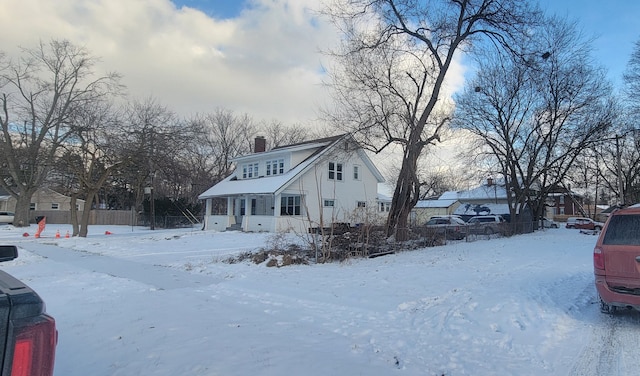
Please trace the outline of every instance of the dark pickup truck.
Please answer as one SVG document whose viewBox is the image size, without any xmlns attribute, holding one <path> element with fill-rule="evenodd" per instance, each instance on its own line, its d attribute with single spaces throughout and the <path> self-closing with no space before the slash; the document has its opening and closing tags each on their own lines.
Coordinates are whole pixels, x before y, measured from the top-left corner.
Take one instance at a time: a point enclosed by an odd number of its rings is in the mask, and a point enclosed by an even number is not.
<svg viewBox="0 0 640 376">
<path fill-rule="evenodd" d="M 57 332 L 54 319 L 45 313 L 45 304 L 36 292 L 22 282 L 7 273 L 0 270 L 0 376 L 52 376 L 54 367 L 55 351 L 57 343 Z M 0 262 L 14 260 L 18 255 L 17 248 L 13 246 L 0 245 Z"/>
</svg>

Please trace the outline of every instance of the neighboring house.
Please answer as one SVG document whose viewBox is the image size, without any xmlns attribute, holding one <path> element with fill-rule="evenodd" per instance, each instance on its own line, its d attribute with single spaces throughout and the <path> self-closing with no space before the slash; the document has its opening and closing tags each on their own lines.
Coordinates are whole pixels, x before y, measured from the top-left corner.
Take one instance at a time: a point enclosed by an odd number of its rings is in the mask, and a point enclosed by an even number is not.
<svg viewBox="0 0 640 376">
<path fill-rule="evenodd" d="M 485 183 L 475 188 L 464 191 L 450 191 L 446 192 L 440 196 L 439 200 L 458 200 L 459 204 L 452 214 L 460 215 L 463 219 L 467 220 L 473 216 L 490 214 L 501 215 L 508 219 L 510 214 L 506 191 L 504 182 L 497 181 L 488 177 Z"/>
<path fill-rule="evenodd" d="M 0 188 L 0 211 L 8 211 L 13 212 L 15 207 L 15 199 L 13 202 L 13 206 L 10 206 L 11 199 L 12 199 L 11 195 L 2 188 Z"/>
<path fill-rule="evenodd" d="M 411 225 L 424 225 L 431 217 L 441 215 L 452 215 L 460 205 L 460 202 L 456 199 L 431 199 L 427 200 L 419 200 L 411 211 Z"/>
<path fill-rule="evenodd" d="M 199 198 L 206 201 L 204 228 L 221 231 L 230 228 L 245 231 L 266 232 L 292 231 L 306 233 L 312 228 L 330 227 L 332 223 L 348 223 L 352 226 L 362 223 L 376 221 L 386 217 L 390 200 L 378 196 L 378 184 L 384 181 L 383 177 L 363 150 L 351 135 L 346 134 L 275 148 L 269 151 L 264 151 L 265 139 L 260 137 L 256 138 L 255 153 L 235 158 L 236 169 L 231 175 L 201 194 Z"/>
<path fill-rule="evenodd" d="M 70 223 L 69 213 L 71 205 L 71 198 L 48 188 L 40 188 L 34 194 L 31 199 L 30 207 L 31 213 L 28 221 L 35 222 L 35 216 L 47 216 L 47 223 Z M 15 212 L 17 200 L 4 190 L 0 189 L 0 211 L 6 211 Z M 77 199 L 75 206 L 81 210 L 84 204 L 84 200 Z"/>
<path fill-rule="evenodd" d="M 584 200 L 584 196 L 571 190 L 570 185 L 569 188 L 563 188 L 559 187 L 551 190 L 552 191 L 548 194 L 547 211 L 546 216 L 550 218 L 558 216 L 586 216 L 587 214 L 583 208 Z"/>
<path fill-rule="evenodd" d="M 30 210 L 46 211 L 51 210 L 70 211 L 70 206 L 71 198 L 47 188 L 39 188 L 34 194 L 31 199 Z M 0 189 L 0 211 L 10 211 L 15 212 L 15 208 L 17 200 L 4 190 Z M 80 208 L 84 205 L 84 200 L 77 199 L 76 206 Z"/>
<path fill-rule="evenodd" d="M 59 193 L 47 188 L 37 189 L 35 194 L 32 196 L 31 205 L 31 210 L 44 211 L 52 210 L 68 211 L 71 209 L 71 197 Z M 76 207 L 79 211 L 83 208 L 85 200 L 76 199 Z"/>
</svg>

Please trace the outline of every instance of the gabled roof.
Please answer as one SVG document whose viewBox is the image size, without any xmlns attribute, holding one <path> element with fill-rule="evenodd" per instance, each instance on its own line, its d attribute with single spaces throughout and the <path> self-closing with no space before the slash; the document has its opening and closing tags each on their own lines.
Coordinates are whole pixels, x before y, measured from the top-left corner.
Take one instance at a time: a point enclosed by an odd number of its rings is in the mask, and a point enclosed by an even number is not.
<svg viewBox="0 0 640 376">
<path fill-rule="evenodd" d="M 341 135 L 318 139 L 274 148 L 269 151 L 253 153 L 231 159 L 234 162 L 238 162 L 256 159 L 264 160 L 276 155 L 282 154 L 286 152 L 293 152 L 314 149 L 318 149 L 316 153 L 320 152 L 325 148 L 342 139 L 348 137 L 346 133 Z"/>
<path fill-rule="evenodd" d="M 449 191 L 442 194 L 439 199 L 442 200 L 458 200 L 462 201 L 469 200 L 487 200 L 506 199 L 507 197 L 506 190 L 504 185 L 496 184 L 490 185 L 482 185 L 473 189 L 465 191 Z"/>
<path fill-rule="evenodd" d="M 275 148 L 267 152 L 255 153 L 234 159 L 234 161 L 244 161 L 258 158 L 262 160 L 283 152 L 289 152 L 312 149 L 318 149 L 300 163 L 281 175 L 268 176 L 250 179 L 237 179 L 235 173 L 229 176 L 200 195 L 199 199 L 247 194 L 278 194 L 288 187 L 295 179 L 303 174 L 311 168 L 317 160 L 328 153 L 342 141 L 347 139 L 356 142 L 350 134 L 344 134 L 342 135 L 319 139 L 291 145 Z M 385 180 L 362 148 L 358 148 L 358 154 L 380 183 Z"/>
</svg>

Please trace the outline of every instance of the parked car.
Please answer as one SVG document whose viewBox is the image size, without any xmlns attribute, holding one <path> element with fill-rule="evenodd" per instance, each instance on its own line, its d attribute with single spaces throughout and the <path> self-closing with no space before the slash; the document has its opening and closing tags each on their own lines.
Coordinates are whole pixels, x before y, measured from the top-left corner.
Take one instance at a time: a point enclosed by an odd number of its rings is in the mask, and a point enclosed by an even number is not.
<svg viewBox="0 0 640 376">
<path fill-rule="evenodd" d="M 437 215 L 431 216 L 430 220 L 431 219 L 438 218 L 454 218 L 459 219 L 464 221 L 460 215 L 455 215 L 451 214 L 453 215 Z"/>
<path fill-rule="evenodd" d="M 499 215 L 482 215 L 478 216 L 475 216 L 469 219 L 467 223 L 468 224 L 470 233 L 490 235 L 501 231 L 501 227 L 506 223 L 505 219 Z"/>
<path fill-rule="evenodd" d="M 583 217 L 569 217 L 566 224 L 566 228 L 572 228 L 579 229 L 594 230 L 599 231 L 604 227 L 604 223 L 600 222 L 593 221 L 592 219 Z"/>
<path fill-rule="evenodd" d="M 465 238 L 467 233 L 467 224 L 462 219 L 454 217 L 434 217 L 427 221 L 425 225 L 428 229 L 432 229 L 436 234 L 443 235 L 447 239 L 451 239 L 460 240 Z"/>
<path fill-rule="evenodd" d="M 614 313 L 619 307 L 640 310 L 640 230 L 640 204 L 628 208 L 615 211 L 611 214 L 599 236 L 594 248 L 593 257 L 595 280 L 595 284 L 600 300 L 600 308 L 603 313 Z"/>
<path fill-rule="evenodd" d="M 0 211 L 0 223 L 7 223 L 12 224 L 14 220 L 14 212 Z"/>
<path fill-rule="evenodd" d="M 542 224 L 544 228 L 557 228 L 559 227 L 557 222 L 554 221 L 545 217 L 546 218 L 542 218 Z"/>
</svg>

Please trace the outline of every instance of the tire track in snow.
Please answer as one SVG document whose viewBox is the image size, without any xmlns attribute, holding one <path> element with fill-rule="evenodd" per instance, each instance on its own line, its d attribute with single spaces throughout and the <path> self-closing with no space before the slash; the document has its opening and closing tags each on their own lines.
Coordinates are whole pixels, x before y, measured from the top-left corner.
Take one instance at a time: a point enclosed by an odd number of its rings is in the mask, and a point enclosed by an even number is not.
<svg viewBox="0 0 640 376">
<path fill-rule="evenodd" d="M 599 311 L 595 313 L 602 316 L 595 316 L 589 343 L 581 352 L 569 374 L 579 376 L 597 376 L 601 375 L 620 376 L 637 374 L 640 364 L 640 349 L 637 345 L 637 340 L 640 335 L 640 313 L 633 311 L 623 311 L 613 315 L 600 314 Z"/>
</svg>

